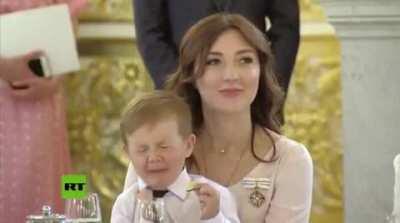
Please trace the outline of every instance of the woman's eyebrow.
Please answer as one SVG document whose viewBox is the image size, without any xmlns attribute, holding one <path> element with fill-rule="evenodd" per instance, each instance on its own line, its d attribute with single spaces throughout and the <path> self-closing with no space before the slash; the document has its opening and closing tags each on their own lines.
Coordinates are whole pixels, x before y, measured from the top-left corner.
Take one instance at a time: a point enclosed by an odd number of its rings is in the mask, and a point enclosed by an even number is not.
<svg viewBox="0 0 400 223">
<path fill-rule="evenodd" d="M 251 48 L 247 49 L 244 49 L 240 50 L 235 54 L 253 53 L 255 53 L 257 52 L 253 49 L 249 49 Z"/>
<path fill-rule="evenodd" d="M 211 51 L 207 54 L 209 55 L 220 56 L 224 55 L 220 52 L 212 51 Z"/>
<path fill-rule="evenodd" d="M 244 48 L 246 49 L 242 49 L 236 52 L 235 54 L 240 54 L 251 53 L 255 54 L 257 52 L 253 49 L 249 48 Z M 210 51 L 207 56 L 223 56 L 223 53 L 218 51 Z"/>
</svg>

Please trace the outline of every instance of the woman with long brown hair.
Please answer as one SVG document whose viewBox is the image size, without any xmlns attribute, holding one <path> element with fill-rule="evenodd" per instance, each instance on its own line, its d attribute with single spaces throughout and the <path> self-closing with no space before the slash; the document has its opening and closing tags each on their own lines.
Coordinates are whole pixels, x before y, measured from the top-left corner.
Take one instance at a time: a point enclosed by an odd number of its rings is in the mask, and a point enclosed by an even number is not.
<svg viewBox="0 0 400 223">
<path fill-rule="evenodd" d="M 281 135 L 280 126 L 277 115 L 283 96 L 275 77 L 273 57 L 270 46 L 261 32 L 242 16 L 231 14 L 215 14 L 200 21 L 189 30 L 182 40 L 178 70 L 170 77 L 166 88 L 185 98 L 192 110 L 194 130 L 198 138 L 193 156 L 188 160 L 187 167 L 190 173 L 197 173 L 228 187 L 235 196 L 239 210 L 239 216 L 242 222 L 250 223 L 273 222 L 292 222 L 299 223 L 308 222 L 311 208 L 313 170 L 311 158 L 306 148 L 301 144 Z M 127 185 L 132 180 L 128 171 Z"/>
</svg>

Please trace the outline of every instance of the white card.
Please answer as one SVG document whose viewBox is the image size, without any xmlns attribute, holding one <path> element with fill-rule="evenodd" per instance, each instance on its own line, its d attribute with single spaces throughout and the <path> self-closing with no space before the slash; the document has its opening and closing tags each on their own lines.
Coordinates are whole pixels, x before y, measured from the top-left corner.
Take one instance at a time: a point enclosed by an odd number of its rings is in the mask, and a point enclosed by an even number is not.
<svg viewBox="0 0 400 223">
<path fill-rule="evenodd" d="M 40 50 L 44 52 L 47 58 L 51 75 L 57 75 L 79 70 L 80 66 L 73 29 L 68 7 L 66 4 L 50 6 L 4 14 L 0 16 L 0 55 L 4 57 L 9 57 L 24 54 L 34 50 Z"/>
</svg>

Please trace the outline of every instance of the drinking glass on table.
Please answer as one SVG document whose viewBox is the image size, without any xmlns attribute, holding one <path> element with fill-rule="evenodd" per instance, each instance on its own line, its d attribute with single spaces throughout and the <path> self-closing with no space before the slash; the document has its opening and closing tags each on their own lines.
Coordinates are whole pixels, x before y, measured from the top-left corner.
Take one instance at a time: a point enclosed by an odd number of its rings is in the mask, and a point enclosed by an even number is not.
<svg viewBox="0 0 400 223">
<path fill-rule="evenodd" d="M 145 223 L 149 222 L 154 223 L 168 223 L 170 222 L 168 217 L 167 214 L 165 206 L 164 199 L 160 198 L 158 198 L 154 200 L 146 201 L 138 200 L 138 216 L 135 220 L 135 223 Z"/>
<path fill-rule="evenodd" d="M 82 199 L 67 199 L 65 203 L 65 214 L 68 223 L 101 223 L 101 215 L 99 199 L 97 193 L 89 193 L 88 196 Z"/>
</svg>

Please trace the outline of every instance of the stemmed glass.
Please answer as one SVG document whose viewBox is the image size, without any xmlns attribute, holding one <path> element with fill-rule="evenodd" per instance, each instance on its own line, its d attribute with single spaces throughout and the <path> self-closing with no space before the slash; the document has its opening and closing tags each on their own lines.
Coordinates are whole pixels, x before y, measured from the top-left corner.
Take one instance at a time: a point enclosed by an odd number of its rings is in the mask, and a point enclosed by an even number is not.
<svg viewBox="0 0 400 223">
<path fill-rule="evenodd" d="M 97 193 L 90 193 L 86 198 L 80 199 L 67 199 L 65 203 L 65 215 L 67 219 L 67 222 L 74 223 L 101 223 L 101 215 L 99 199 Z"/>
<path fill-rule="evenodd" d="M 160 198 L 158 198 L 154 200 L 141 200 L 139 199 L 137 203 L 138 207 L 138 216 L 136 219 L 135 223 L 149 222 L 154 223 L 168 223 L 170 222 L 168 217 L 167 214 L 165 207 L 164 199 Z"/>
</svg>

